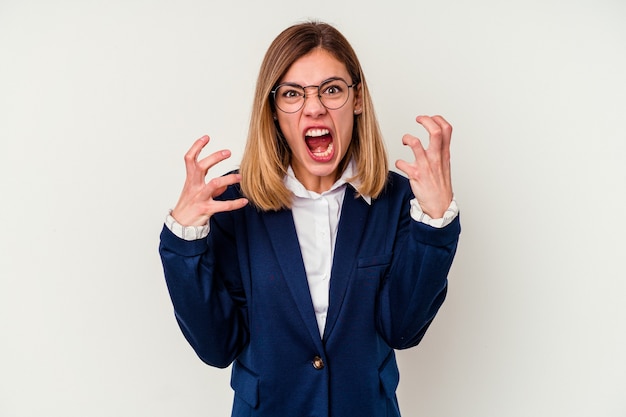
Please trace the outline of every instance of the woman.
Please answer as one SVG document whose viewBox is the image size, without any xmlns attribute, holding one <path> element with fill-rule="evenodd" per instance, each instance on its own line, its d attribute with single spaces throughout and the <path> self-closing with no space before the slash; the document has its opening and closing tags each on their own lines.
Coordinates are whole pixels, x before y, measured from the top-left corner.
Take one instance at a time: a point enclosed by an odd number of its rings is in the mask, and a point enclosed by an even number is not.
<svg viewBox="0 0 626 417">
<path fill-rule="evenodd" d="M 203 361 L 218 368 L 232 365 L 233 416 L 331 416 L 335 417 L 400 416 L 395 393 L 399 378 L 394 351 L 418 345 L 446 296 L 447 275 L 455 253 L 460 227 L 452 191 L 449 162 L 450 126 L 441 116 L 416 118 L 430 133 L 430 145 L 426 151 L 417 138 L 405 134 L 402 142 L 413 149 L 415 162 L 398 161 L 396 165 L 409 179 L 388 171 L 387 157 L 359 60 L 347 41 L 333 26 L 314 22 L 291 26 L 277 36 L 267 51 L 258 78 L 248 139 L 240 170 L 205 182 L 208 169 L 231 155 L 228 151 L 218 151 L 203 159 L 197 157 L 210 139 L 205 135 L 192 146 L 185 158 L 187 177 L 179 201 L 166 220 L 161 236 L 160 252 L 175 314 L 183 333 Z"/>
</svg>

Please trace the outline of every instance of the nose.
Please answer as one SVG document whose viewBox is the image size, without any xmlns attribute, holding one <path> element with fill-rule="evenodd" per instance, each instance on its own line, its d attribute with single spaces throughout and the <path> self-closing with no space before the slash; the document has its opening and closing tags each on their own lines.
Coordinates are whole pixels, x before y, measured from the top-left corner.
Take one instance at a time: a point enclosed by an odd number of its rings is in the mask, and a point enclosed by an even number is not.
<svg viewBox="0 0 626 417">
<path fill-rule="evenodd" d="M 305 93 L 303 111 L 306 114 L 312 116 L 318 116 L 325 113 L 327 108 L 322 104 L 320 95 L 319 94 L 319 89 L 316 87 L 311 87 L 306 89 L 305 88 Z M 309 91 L 307 94 L 307 90 Z"/>
</svg>

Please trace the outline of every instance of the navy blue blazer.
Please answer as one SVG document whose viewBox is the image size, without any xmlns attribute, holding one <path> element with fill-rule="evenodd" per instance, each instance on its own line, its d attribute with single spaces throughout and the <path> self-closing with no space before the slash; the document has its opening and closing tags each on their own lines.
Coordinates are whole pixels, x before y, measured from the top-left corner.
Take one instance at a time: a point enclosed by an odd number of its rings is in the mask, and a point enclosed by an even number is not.
<svg viewBox="0 0 626 417">
<path fill-rule="evenodd" d="M 419 343 L 444 300 L 447 288 L 447 276 L 456 250 L 460 229 L 459 217 L 443 229 L 436 229 L 411 219 L 409 202 L 413 197 L 407 178 L 391 172 L 384 192 L 369 205 L 348 186 L 340 218 L 330 284 L 329 308 L 324 334 L 320 338 L 291 210 L 262 212 L 249 205 L 237 211 L 216 214 L 212 217 L 208 239 L 188 242 L 178 238 L 165 227 L 161 234 L 160 252 L 176 318 L 183 333 L 200 358 L 209 365 L 220 367 L 232 366 L 231 385 L 235 392 L 232 417 L 369 417 L 400 416 L 396 395 L 399 376 L 394 350 L 412 347 Z M 241 197 L 239 186 L 232 186 L 220 197 L 226 199 Z"/>
</svg>

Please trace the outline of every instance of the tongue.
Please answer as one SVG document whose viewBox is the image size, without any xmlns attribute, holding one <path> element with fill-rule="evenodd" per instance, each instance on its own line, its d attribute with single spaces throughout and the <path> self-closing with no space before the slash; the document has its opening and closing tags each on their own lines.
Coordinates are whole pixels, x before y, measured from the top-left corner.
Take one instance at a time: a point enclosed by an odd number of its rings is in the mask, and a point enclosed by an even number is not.
<svg viewBox="0 0 626 417">
<path fill-rule="evenodd" d="M 315 137 L 307 137 L 306 140 L 307 145 L 312 152 L 318 152 L 326 150 L 332 141 L 330 134 L 325 136 Z"/>
</svg>

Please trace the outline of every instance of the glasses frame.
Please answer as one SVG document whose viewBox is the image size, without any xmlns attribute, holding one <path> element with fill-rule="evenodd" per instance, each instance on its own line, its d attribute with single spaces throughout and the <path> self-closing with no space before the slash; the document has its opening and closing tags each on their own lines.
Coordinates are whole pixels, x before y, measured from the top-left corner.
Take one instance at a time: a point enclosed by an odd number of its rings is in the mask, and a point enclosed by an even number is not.
<svg viewBox="0 0 626 417">
<path fill-rule="evenodd" d="M 317 88 L 317 96 L 321 104 L 328 110 L 337 110 L 345 106 L 349 98 L 349 91 L 360 83 L 360 81 L 356 81 L 351 85 L 344 79 L 340 77 L 332 77 L 323 81 L 318 85 L 314 85 L 302 86 L 298 84 L 289 82 L 279 84 L 274 89 L 270 91 L 270 95 L 276 108 L 287 114 L 291 114 L 296 113 L 303 109 L 306 99 L 310 96 L 306 94 L 306 89 L 313 88 Z M 333 81 L 341 81 L 345 83 L 348 88 L 348 94 L 344 103 L 337 107 L 329 107 L 323 102 L 320 87 L 327 83 L 331 82 Z M 300 88 L 304 93 L 302 102 L 299 108 L 293 111 L 286 111 L 279 107 L 276 101 L 276 94 L 280 88 L 285 86 L 288 86 Z"/>
</svg>

